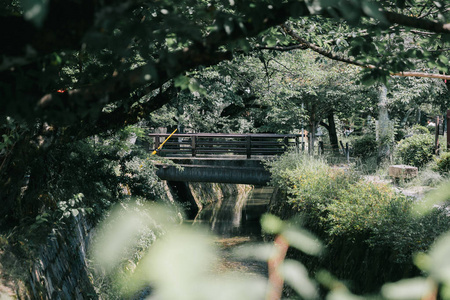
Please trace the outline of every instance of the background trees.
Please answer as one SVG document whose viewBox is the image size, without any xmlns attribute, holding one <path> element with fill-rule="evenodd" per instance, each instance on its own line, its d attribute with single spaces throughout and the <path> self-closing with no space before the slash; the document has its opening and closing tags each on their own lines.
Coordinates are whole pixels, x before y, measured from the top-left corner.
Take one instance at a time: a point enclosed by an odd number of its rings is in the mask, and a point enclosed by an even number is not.
<svg viewBox="0 0 450 300">
<path fill-rule="evenodd" d="M 129 187 L 133 194 L 148 199 L 157 198 L 158 187 L 144 153 L 139 154 L 129 143 L 129 135 L 143 136 L 142 125 L 188 126 L 198 131 L 288 131 L 300 128 L 302 118 L 312 132 L 321 121 L 333 137 L 333 120 L 347 118 L 349 113 L 361 116 L 376 111 L 374 94 L 375 88 L 353 85 L 359 81 L 368 84 L 380 82 L 388 87 L 387 99 L 393 110 L 401 120 L 410 120 L 417 109 L 424 111 L 429 96 L 447 107 L 448 85 L 429 80 L 414 81 L 391 78 L 416 76 L 449 80 L 448 72 L 449 4 L 445 1 L 409 0 L 389 1 L 376 0 L 308 1 L 162 0 L 158 1 L 126 0 L 47 0 L 0 0 L 0 7 L 0 154 L 0 229 L 18 231 L 18 225 L 31 236 L 44 225 L 55 226 L 64 222 L 64 215 L 87 211 L 101 212 L 103 208 L 122 198 L 124 187 Z M 22 244 L 16 234 L 10 245 L 14 247 Z M 309 59 L 317 59 L 316 64 L 306 64 Z M 303 53 L 306 48 L 318 54 Z M 324 58 L 342 62 L 331 63 Z"/>
<path fill-rule="evenodd" d="M 317 123 L 315 99 L 332 101 L 335 115 L 339 111 L 344 91 L 339 89 L 336 78 L 327 79 L 323 87 L 335 84 L 336 89 L 325 97 L 313 95 L 322 87 L 312 82 L 306 90 L 288 90 L 285 85 L 289 76 L 275 78 L 284 101 L 270 107 L 264 101 L 275 99 L 259 93 L 265 90 L 252 90 L 252 84 L 264 79 L 255 74 L 250 78 L 229 81 L 218 71 L 199 72 L 204 68 L 229 60 L 238 55 L 252 54 L 256 48 L 282 51 L 307 48 L 332 59 L 363 67 L 362 81 L 379 80 L 386 83 L 391 75 L 449 78 L 447 74 L 448 4 L 441 1 L 398 1 L 394 3 L 382 1 L 317 1 L 312 4 L 302 1 L 262 1 L 258 2 L 171 0 L 153 2 L 135 1 L 39 1 L 28 1 L 5 1 L 0 13 L 2 42 L 0 46 L 0 131 L 2 136 L 0 154 L 1 210 L 3 225 L 13 225 L 25 215 L 32 217 L 50 208 L 39 196 L 45 194 L 43 182 L 52 178 L 41 164 L 53 162 L 49 158 L 53 150 L 99 134 L 114 132 L 126 125 L 135 124 L 144 119 L 152 112 L 175 99 L 180 102 L 178 116 L 188 111 L 192 119 L 199 110 L 188 108 L 198 98 L 185 94 L 186 89 L 202 95 L 201 85 L 228 91 L 223 97 L 208 95 L 203 98 L 206 112 L 212 107 L 224 107 L 219 115 L 211 109 L 211 116 L 221 116 L 223 130 L 239 130 L 262 121 L 264 109 L 274 116 L 274 126 L 281 119 L 292 123 L 283 111 L 297 109 L 300 97 L 304 97 L 310 123 Z M 243 72 L 242 67 L 228 68 L 230 78 L 237 79 L 236 70 Z M 204 129 L 215 129 L 220 127 L 207 125 L 203 114 L 198 117 Z M 239 121 L 227 121 L 227 116 L 235 115 L 243 107 Z M 264 58 L 263 65 L 275 69 L 270 58 Z M 332 113 L 323 111 L 324 118 Z"/>
</svg>

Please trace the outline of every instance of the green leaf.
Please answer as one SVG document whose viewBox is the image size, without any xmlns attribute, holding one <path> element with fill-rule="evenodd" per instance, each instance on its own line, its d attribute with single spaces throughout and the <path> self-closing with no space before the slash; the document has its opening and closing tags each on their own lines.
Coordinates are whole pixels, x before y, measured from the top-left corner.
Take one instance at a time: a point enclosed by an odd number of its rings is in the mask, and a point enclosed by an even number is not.
<svg viewBox="0 0 450 300">
<path fill-rule="evenodd" d="M 268 47 L 273 47 L 277 45 L 277 40 L 276 38 L 272 36 L 269 36 L 264 39 L 264 40 L 266 43 Z"/>
<path fill-rule="evenodd" d="M 441 282 L 450 282 L 450 233 L 447 233 L 441 236 L 440 236 L 429 252 L 429 255 L 427 259 L 428 266 L 427 270 L 431 277 Z"/>
<path fill-rule="evenodd" d="M 44 22 L 47 15 L 48 9 L 48 0 L 21 0 L 22 7 L 24 11 L 24 18 L 29 21 L 30 21 L 37 27 L 42 27 L 43 22 Z"/>
<path fill-rule="evenodd" d="M 276 216 L 269 214 L 264 214 L 261 219 L 261 224 L 262 230 L 268 233 L 273 234 L 277 234 L 281 232 L 285 225 L 283 221 L 279 218 Z"/>
<path fill-rule="evenodd" d="M 384 23 L 388 23 L 381 10 L 380 11 L 380 6 L 375 2 L 370 0 L 366 0 L 362 2 L 361 7 L 364 12 L 365 13 L 369 16 L 370 16 Z"/>
<path fill-rule="evenodd" d="M 289 245 L 294 247 L 308 254 L 313 255 L 318 255 L 322 252 L 323 248 L 322 243 L 315 237 L 311 234 L 305 230 L 297 228 L 291 226 L 283 230 L 282 234 L 286 239 L 288 241 Z"/>
<path fill-rule="evenodd" d="M 439 57 L 439 59 L 443 64 L 447 65 L 449 61 L 449 60 L 445 55 L 441 54 Z"/>
<path fill-rule="evenodd" d="M 254 244 L 241 246 L 233 250 L 233 256 L 239 259 L 248 259 L 266 262 L 273 256 L 276 250 L 273 244 L 260 243 L 258 244 Z"/>
<path fill-rule="evenodd" d="M 174 79 L 174 86 L 176 87 L 180 87 L 182 89 L 187 89 L 189 86 L 190 82 L 190 78 L 187 77 L 183 75 L 180 75 Z"/>
<path fill-rule="evenodd" d="M 418 216 L 421 216 L 431 212 L 435 205 L 441 204 L 449 199 L 450 199 L 450 186 L 449 182 L 444 182 L 446 183 L 441 184 L 437 189 L 427 194 L 424 198 L 419 201 L 415 202 L 412 211 L 414 213 Z"/>
<path fill-rule="evenodd" d="M 53 66 L 57 66 L 61 64 L 62 63 L 62 59 L 58 54 L 54 53 L 53 53 L 51 57 L 51 63 Z"/>
<path fill-rule="evenodd" d="M 317 298 L 317 289 L 316 285 L 308 276 L 308 272 L 304 265 L 297 261 L 288 259 L 283 262 L 281 268 L 281 272 L 283 276 L 286 281 L 302 298 L 306 299 L 310 299 Z"/>
<path fill-rule="evenodd" d="M 402 300 L 415 299 L 423 299 L 423 297 L 432 291 L 433 286 L 432 282 L 424 278 L 413 278 L 403 280 L 393 283 L 388 283 L 383 285 L 381 292 L 384 297 L 388 299 Z"/>
<path fill-rule="evenodd" d="M 206 90 L 197 82 L 199 81 L 194 80 L 189 83 L 188 87 L 191 92 L 197 92 L 203 95 L 207 94 L 206 93 Z"/>
<path fill-rule="evenodd" d="M 232 19 L 227 19 L 224 23 L 224 28 L 225 32 L 230 36 L 234 29 L 234 23 Z"/>
<path fill-rule="evenodd" d="M 3 143 L 6 145 L 10 144 L 10 140 L 9 136 L 8 136 L 5 134 L 2 135 L 3 139 Z"/>
</svg>

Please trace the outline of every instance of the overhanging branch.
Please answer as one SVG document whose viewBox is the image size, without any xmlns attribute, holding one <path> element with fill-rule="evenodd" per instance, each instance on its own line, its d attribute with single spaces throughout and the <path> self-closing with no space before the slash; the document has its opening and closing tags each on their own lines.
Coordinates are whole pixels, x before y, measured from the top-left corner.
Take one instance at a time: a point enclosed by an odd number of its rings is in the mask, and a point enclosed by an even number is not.
<svg viewBox="0 0 450 300">
<path fill-rule="evenodd" d="M 289 35 L 300 44 L 299 49 L 310 49 L 315 52 L 321 55 L 333 60 L 342 62 L 364 68 L 373 69 L 380 69 L 373 65 L 368 64 L 364 64 L 355 60 L 343 56 L 324 49 L 314 44 L 307 41 L 301 37 L 290 28 L 287 24 L 283 24 L 281 27 L 285 33 Z M 439 79 L 450 80 L 450 75 L 432 73 L 420 72 L 409 71 L 407 72 L 389 72 L 390 76 L 409 77 L 419 77 L 434 78 Z"/>
<path fill-rule="evenodd" d="M 391 12 L 384 11 L 384 18 L 391 23 L 409 27 L 412 28 L 421 29 L 436 33 L 450 34 L 450 23 L 443 23 L 434 21 L 405 15 Z"/>
</svg>

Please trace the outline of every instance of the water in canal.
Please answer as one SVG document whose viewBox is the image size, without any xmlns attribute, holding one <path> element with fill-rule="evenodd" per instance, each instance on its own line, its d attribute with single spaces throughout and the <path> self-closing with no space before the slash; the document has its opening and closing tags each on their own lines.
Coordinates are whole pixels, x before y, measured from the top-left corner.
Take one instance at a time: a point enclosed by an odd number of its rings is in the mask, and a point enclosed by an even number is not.
<svg viewBox="0 0 450 300">
<path fill-rule="evenodd" d="M 263 186 L 258 187 L 254 187 L 249 194 L 229 196 L 219 200 L 208 207 L 204 208 L 196 219 L 196 222 L 209 225 L 210 230 L 217 236 L 216 241 L 219 247 L 222 251 L 222 262 L 218 267 L 223 269 L 217 271 L 221 272 L 233 271 L 245 273 L 245 275 L 254 276 L 267 276 L 267 267 L 266 263 L 253 261 L 240 261 L 233 258 L 232 253 L 235 248 L 262 240 L 261 234 L 260 219 L 261 215 L 266 212 L 273 191 L 273 187 Z"/>
</svg>

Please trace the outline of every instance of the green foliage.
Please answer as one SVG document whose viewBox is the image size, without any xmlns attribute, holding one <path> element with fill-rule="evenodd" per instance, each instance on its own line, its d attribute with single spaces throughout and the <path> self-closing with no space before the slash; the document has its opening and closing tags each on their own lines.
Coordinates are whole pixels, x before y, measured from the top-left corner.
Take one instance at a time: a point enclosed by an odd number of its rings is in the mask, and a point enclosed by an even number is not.
<svg viewBox="0 0 450 300">
<path fill-rule="evenodd" d="M 428 134 L 430 133 L 429 129 L 425 126 L 418 124 L 416 124 L 411 128 L 412 134 L 417 134 L 415 135 L 422 134 Z"/>
<path fill-rule="evenodd" d="M 408 214 L 412 202 L 405 199 L 396 201 L 393 192 L 386 186 L 359 181 L 354 188 L 363 188 L 364 203 L 358 202 L 357 197 L 344 200 L 356 205 L 349 205 L 358 211 L 377 202 L 373 196 L 370 200 L 370 190 L 382 198 L 382 203 L 371 213 L 367 211 L 371 226 L 350 229 L 353 233 L 349 239 L 340 239 L 334 235 L 334 244 L 342 243 L 342 259 L 329 242 L 325 248 L 318 239 L 299 225 L 304 223 L 301 219 L 295 218 L 285 221 L 273 215 L 265 214 L 261 220 L 261 227 L 266 234 L 275 235 L 275 244 L 269 242 L 239 246 L 233 252 L 233 257 L 240 260 L 265 261 L 270 265 L 279 264 L 277 271 L 296 294 L 291 299 L 320 299 L 324 298 L 351 299 L 371 298 L 378 299 L 419 299 L 434 292 L 437 285 L 442 284 L 446 287 L 449 283 L 447 267 L 450 241 L 447 233 L 436 240 L 437 236 L 449 228 L 445 210 L 433 209 L 431 213 L 415 216 Z M 238 274 L 218 273 L 214 271 L 219 261 L 219 254 L 213 244 L 213 237 L 200 229 L 177 223 L 176 214 L 165 207 L 129 204 L 119 209 L 115 210 L 99 229 L 102 234 L 95 241 L 91 258 L 98 269 L 111 275 L 122 297 L 128 297 L 150 285 L 151 296 L 156 295 L 163 299 L 258 299 L 267 298 L 273 286 L 278 284 L 272 277 L 244 276 Z M 139 239 L 143 227 L 159 233 L 151 239 L 150 248 L 137 260 L 130 260 L 126 249 L 134 248 Z M 327 261 L 330 252 L 336 265 L 353 270 L 344 274 L 338 269 L 319 270 L 313 279 L 309 277 L 308 262 L 320 255 L 320 261 Z M 358 296 L 352 293 L 355 288 L 350 281 L 356 278 L 372 282 L 375 277 L 381 285 L 369 295 Z M 296 249 L 305 254 L 305 264 L 283 256 L 281 247 Z M 412 255 L 417 252 L 413 263 L 424 272 L 416 277 L 400 280 L 411 273 L 405 269 L 405 262 L 412 267 Z M 391 217 L 378 224 L 371 218 L 376 215 Z M 399 278 L 386 275 L 393 269 L 402 274 Z M 361 243 L 361 231 L 372 231 Z M 319 285 L 324 287 L 319 293 Z M 109 296 L 119 298 L 118 294 Z M 349 220 L 354 224 L 354 217 Z M 332 262 L 326 267 L 333 267 Z M 367 247 L 373 250 L 366 252 Z"/>
<path fill-rule="evenodd" d="M 396 218 L 396 214 L 392 214 L 391 208 L 395 207 L 399 210 L 395 212 L 405 214 L 408 210 L 408 206 L 407 201 L 404 196 L 397 194 L 392 188 L 385 184 L 369 182 L 362 180 L 338 191 L 336 199 L 327 206 L 327 221 L 330 225 L 329 234 L 332 235 L 357 236 L 364 232 L 369 232 L 378 227 L 389 227 L 393 219 Z"/>
<path fill-rule="evenodd" d="M 322 162 L 314 162 L 315 167 L 310 168 L 312 162 L 294 154 L 288 154 L 271 164 L 274 177 L 274 184 L 284 192 L 289 205 L 285 206 L 285 210 L 299 212 L 306 218 L 305 226 L 322 239 L 326 246 L 327 255 L 319 260 L 309 260 L 307 264 L 309 270 L 328 269 L 338 276 L 349 280 L 353 283 L 352 290 L 360 292 L 374 292 L 386 281 L 398 280 L 401 276 L 418 274 L 417 270 L 411 263 L 414 253 L 428 250 L 438 236 L 450 228 L 450 222 L 446 216 L 446 209 L 437 208 L 428 216 L 417 216 L 414 201 L 397 192 L 388 185 L 359 179 L 350 173 L 324 166 Z M 283 206 L 282 202 L 276 205 Z M 326 187 L 332 187 L 329 191 Z"/>
<path fill-rule="evenodd" d="M 432 161 L 433 157 L 434 147 L 434 141 L 433 136 L 429 134 L 418 134 L 403 140 L 399 143 L 397 147 L 396 154 L 400 159 L 402 163 L 420 168 L 424 167 L 428 162 Z"/>
<path fill-rule="evenodd" d="M 444 181 L 445 177 L 437 171 L 436 161 L 433 161 L 420 170 L 417 177 L 408 182 L 404 182 L 403 184 L 405 184 L 407 188 L 408 187 L 412 187 L 416 186 L 423 187 L 431 187 L 433 188 L 438 186 Z"/>
<path fill-rule="evenodd" d="M 235 274 L 218 274 L 214 272 L 214 268 L 219 261 L 217 250 L 213 245 L 212 236 L 202 228 L 194 227 L 179 223 L 177 212 L 166 206 L 145 204 L 134 204 L 130 203 L 124 207 L 116 207 L 109 218 L 102 223 L 99 229 L 101 233 L 95 241 L 91 258 L 98 271 L 104 270 L 112 278 L 122 297 L 129 297 L 144 288 L 150 286 L 152 293 L 162 299 L 178 299 L 182 300 L 207 299 L 259 299 L 264 298 L 265 290 L 265 279 L 259 276 L 250 278 Z M 142 234 L 143 229 L 153 232 L 153 237 L 150 242 L 151 248 L 141 248 L 141 257 L 130 257 L 130 249 L 136 248 Z"/>
<path fill-rule="evenodd" d="M 26 131 L 25 127 L 20 125 L 20 124 L 10 117 L 6 117 L 5 123 L 0 123 L 0 132 L 1 136 L 0 143 L 0 158 L 7 157 L 8 153 L 12 150 L 15 144 L 19 139 L 21 135 Z"/>
<path fill-rule="evenodd" d="M 373 230 L 373 232 L 366 242 L 373 248 L 388 249 L 394 253 L 393 262 L 408 265 L 415 254 L 423 252 L 428 252 L 438 237 L 449 230 L 450 224 L 445 209 L 437 208 L 432 209 L 429 214 L 420 216 L 415 215 L 414 208 L 415 210 L 414 202 L 410 199 L 403 201 L 392 201 L 390 206 L 387 207 L 387 218 L 382 226 L 376 226 Z"/>
<path fill-rule="evenodd" d="M 441 154 L 440 157 L 436 158 L 436 165 L 435 169 L 442 174 L 448 174 L 450 170 L 450 152 L 445 152 Z"/>
<path fill-rule="evenodd" d="M 165 206 L 144 204 L 137 202 L 116 207 L 98 229 L 99 233 L 94 241 L 91 254 L 92 264 L 98 272 L 102 271 L 113 280 L 112 288 L 119 293 L 111 297 L 130 297 L 143 288 L 150 287 L 151 295 L 163 299 L 195 300 L 200 299 L 256 299 L 269 298 L 272 280 L 259 275 L 249 276 L 237 272 L 217 271 L 217 266 L 221 263 L 220 254 L 213 242 L 215 238 L 202 228 L 181 224 L 177 216 L 177 212 Z M 281 236 L 291 247 L 313 256 L 320 255 L 324 247 L 317 238 L 299 226 L 296 220 L 286 222 L 273 215 L 265 214 L 261 221 L 263 230 Z M 310 278 L 304 265 L 297 261 L 281 258 L 279 270 L 286 282 L 304 299 L 314 299 L 318 297 L 317 284 Z M 278 248 L 266 242 L 237 247 L 231 254 L 233 258 L 240 260 L 263 261 L 272 260 Z M 154 232 L 153 237 L 140 257 L 130 257 L 130 249 L 135 249 L 141 238 L 143 230 Z"/>
<path fill-rule="evenodd" d="M 179 105 L 166 110 L 168 115 L 155 117 L 160 125 L 191 125 L 195 130 L 252 131 L 262 130 L 276 132 L 299 129 L 301 121 L 320 122 L 327 113 L 348 114 L 352 111 L 374 112 L 372 90 L 353 84 L 358 81 L 372 82 L 377 79 L 388 84 L 389 73 L 413 70 L 448 73 L 448 56 L 440 50 L 448 48 L 448 38 L 431 28 L 419 18 L 415 22 L 401 23 L 404 18 L 395 18 L 401 24 L 387 24 L 383 13 L 395 11 L 401 16 L 418 16 L 427 11 L 424 21 L 447 22 L 449 9 L 445 1 L 300 1 L 151 1 L 143 3 L 132 1 L 90 1 L 15 0 L 1 2 L 0 13 L 4 26 L 5 39 L 15 43 L 2 43 L 0 57 L 0 197 L 5 208 L 0 222 L 2 226 L 29 225 L 36 229 L 52 226 L 84 211 L 98 217 L 113 203 L 125 199 L 123 188 L 148 200 L 161 192 L 151 164 L 142 153 L 136 157 L 136 149 L 127 138 L 133 129 L 127 128 L 117 133 L 117 128 L 137 122 L 171 99 L 177 99 Z M 422 81 L 418 84 L 397 84 L 401 80 L 391 83 L 402 104 L 396 107 L 402 112 L 404 101 L 412 109 L 422 108 L 421 99 L 447 108 L 443 81 Z M 375 65 L 361 76 L 354 76 L 356 70 L 305 52 L 301 55 L 293 51 L 272 55 L 279 46 L 301 46 L 312 43 L 326 52 L 350 54 L 356 63 Z M 286 184 L 294 192 L 299 184 L 304 184 L 305 195 L 312 199 L 318 195 L 334 198 L 332 191 L 338 184 L 327 176 L 325 167 L 317 174 L 311 174 L 312 183 L 304 182 L 299 172 L 291 171 L 298 179 Z M 251 59 L 243 58 L 228 70 L 228 76 L 220 76 L 225 72 L 213 74 L 202 68 L 229 59 L 232 51 L 251 55 Z M 289 19 L 306 42 L 298 44 L 274 27 Z M 414 35 L 402 26 L 414 24 L 422 30 L 429 29 L 434 35 Z M 173 86 L 184 89 L 175 95 L 163 96 Z M 11 118 L 27 124 L 26 129 L 10 122 Z M 325 12 L 338 18 L 334 19 L 319 16 Z M 185 74 L 195 69 L 203 74 Z M 293 198 L 292 202 L 307 203 L 306 198 L 298 201 Z M 262 54 L 268 46 L 271 55 Z M 305 103 L 305 111 L 299 108 L 301 103 Z"/>
<path fill-rule="evenodd" d="M 352 155 L 359 158 L 364 159 L 378 155 L 377 154 L 378 144 L 376 140 L 376 137 L 372 134 L 366 134 L 361 137 L 359 137 L 355 139 L 351 142 L 352 148 Z"/>
<path fill-rule="evenodd" d="M 28 170 L 21 206 L 16 208 L 17 216 L 21 221 L 19 225 L 7 223 L 2 219 L 3 226 L 9 229 L 2 233 L 8 236 L 8 243 L 0 245 L 22 260 L 20 269 L 15 271 L 13 266 L 4 272 L 28 274 L 23 269 L 29 270 L 29 265 L 38 254 L 41 244 L 52 230 L 68 230 L 74 217 L 86 217 L 93 225 L 100 221 L 114 204 L 126 202 L 130 198 L 130 194 L 139 198 L 141 202 L 165 200 L 165 193 L 162 185 L 155 173 L 155 168 L 152 161 L 148 159 L 150 153 L 134 142 L 136 137 L 145 138 L 144 128 L 135 126 L 126 128 L 114 134 L 109 134 L 71 143 L 62 144 L 47 151 L 45 155 L 33 161 Z M 134 255 L 138 256 L 148 246 L 147 242 L 151 235 L 148 231 L 143 233 L 144 237 L 139 243 L 140 251 L 135 250 Z M 7 260 L 8 255 L 0 258 Z"/>
<path fill-rule="evenodd" d="M 344 189 L 350 184 L 357 180 L 357 175 L 349 170 L 329 167 L 324 160 L 315 158 L 301 153 L 290 153 L 282 156 L 276 161 L 268 163 L 272 176 L 272 184 L 280 188 L 286 192 L 290 203 L 295 210 L 313 212 L 320 214 L 325 208 L 336 196 L 339 190 Z"/>
</svg>

